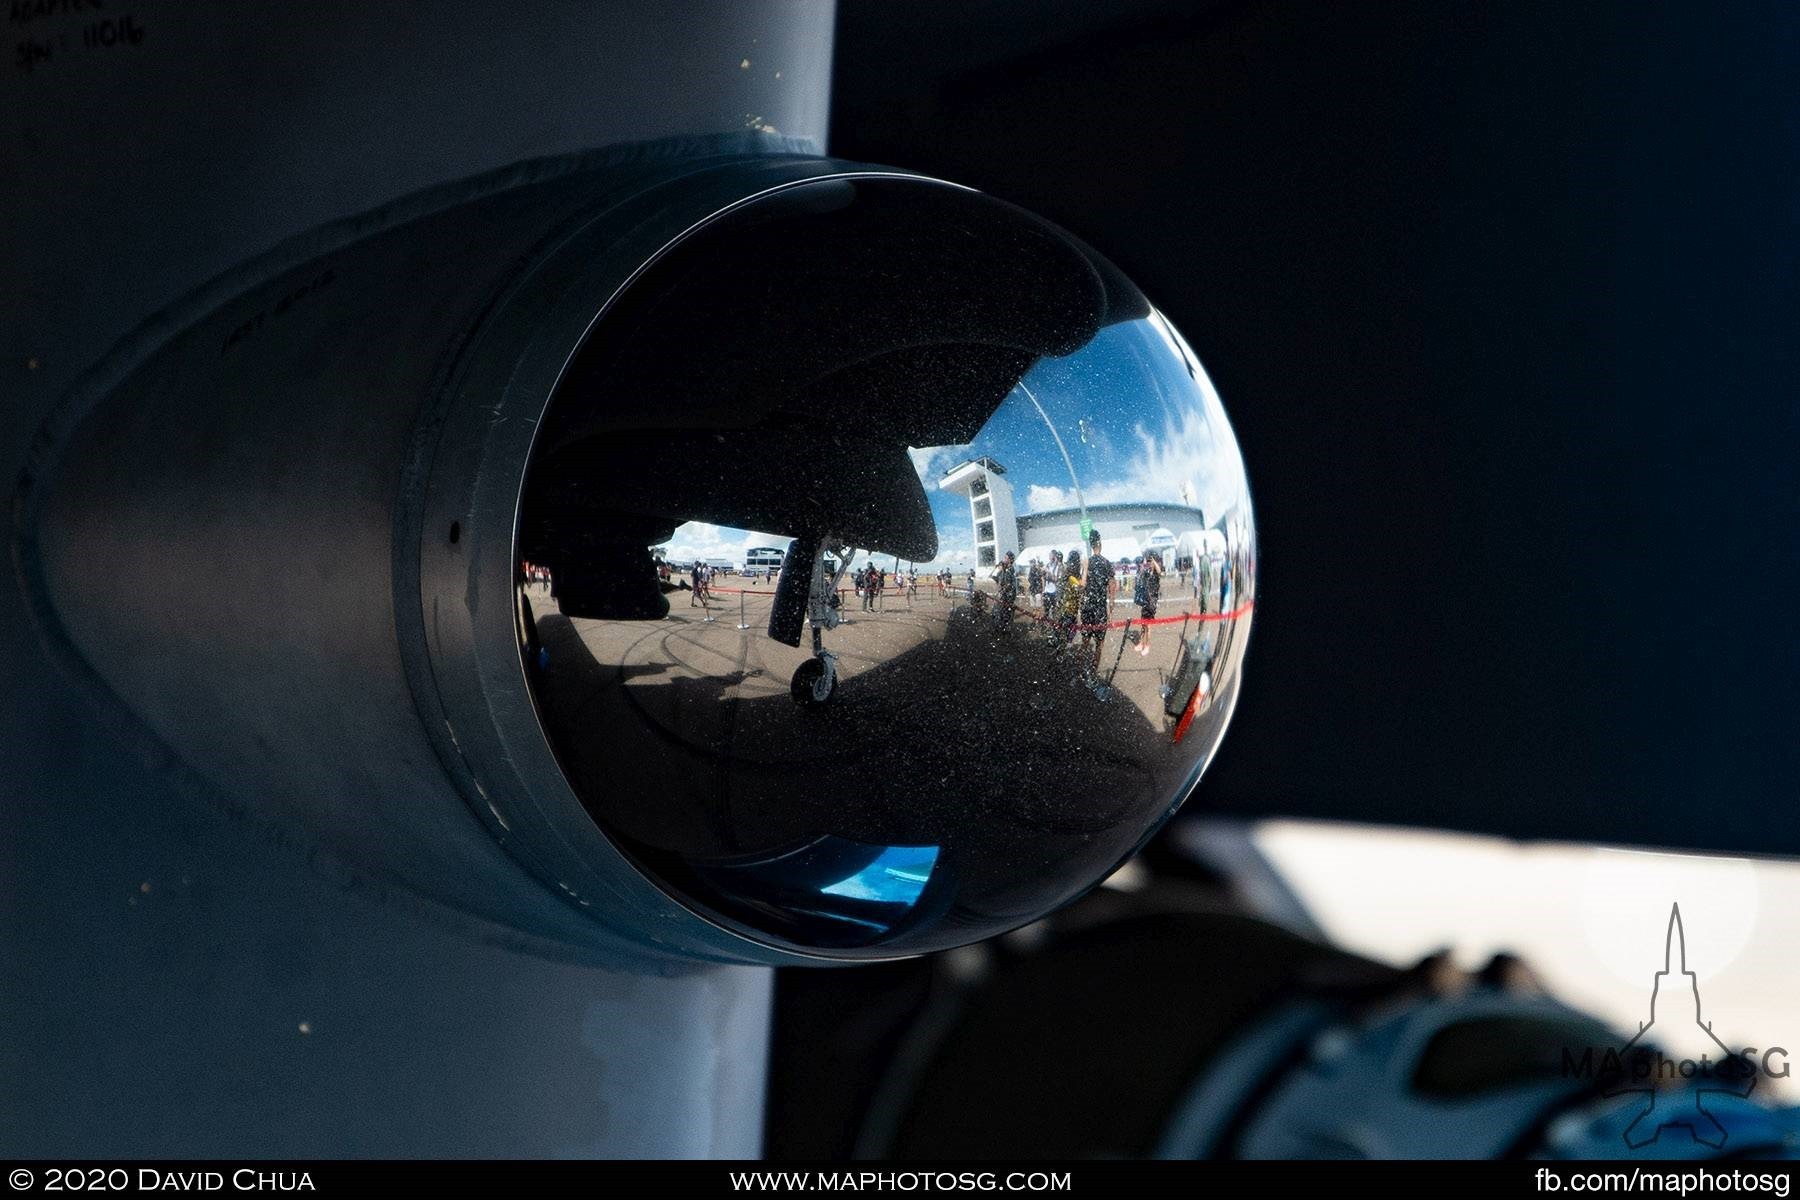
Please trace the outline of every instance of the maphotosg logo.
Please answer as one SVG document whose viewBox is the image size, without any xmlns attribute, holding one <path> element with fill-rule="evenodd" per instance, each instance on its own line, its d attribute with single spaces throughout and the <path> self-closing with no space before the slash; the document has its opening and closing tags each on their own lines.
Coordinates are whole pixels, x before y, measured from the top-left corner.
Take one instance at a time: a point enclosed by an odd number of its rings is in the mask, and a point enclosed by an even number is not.
<svg viewBox="0 0 1800 1200">
<path fill-rule="evenodd" d="M 1641 1095 L 1641 1107 L 1622 1133 L 1627 1146 L 1637 1150 L 1657 1142 L 1666 1128 L 1684 1128 L 1692 1139 L 1717 1151 L 1723 1148 L 1729 1134 L 1708 1103 L 1722 1095 L 1746 1100 L 1755 1088 L 1759 1077 L 1787 1078 L 1791 1069 L 1785 1047 L 1733 1049 L 1715 1034 L 1712 1022 L 1704 1018 L 1697 977 L 1687 966 L 1685 934 L 1678 904 L 1670 912 L 1663 968 L 1653 974 L 1649 1019 L 1640 1023 L 1637 1033 L 1621 1046 L 1562 1051 L 1562 1070 L 1565 1077 L 1591 1082 L 1607 1098 Z M 1653 1030 L 1661 1029 L 1670 1040 L 1691 1026 L 1700 1032 L 1704 1048 L 1699 1057 L 1671 1057 L 1648 1040 Z"/>
</svg>

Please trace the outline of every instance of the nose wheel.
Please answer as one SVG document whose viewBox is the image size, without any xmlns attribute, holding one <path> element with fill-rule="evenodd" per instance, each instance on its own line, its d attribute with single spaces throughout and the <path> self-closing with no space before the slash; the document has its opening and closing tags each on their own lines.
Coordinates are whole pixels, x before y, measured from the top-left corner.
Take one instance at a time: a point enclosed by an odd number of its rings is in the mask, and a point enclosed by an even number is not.
<svg viewBox="0 0 1800 1200">
<path fill-rule="evenodd" d="M 806 707 L 823 705 L 833 699 L 838 681 L 837 656 L 824 648 L 822 632 L 838 627 L 841 619 L 838 586 L 854 552 L 851 547 L 838 545 L 827 536 L 811 544 L 793 543 L 784 566 L 783 589 L 789 585 L 788 568 L 798 562 L 802 556 L 810 556 L 811 562 L 806 570 L 805 619 L 811 627 L 812 657 L 798 667 L 791 680 L 790 693 L 795 702 Z M 798 611 L 789 610 L 790 614 L 779 632 L 772 616 L 771 634 L 793 645 L 799 645 Z M 837 555 L 836 567 L 828 568 L 824 551 L 829 546 Z"/>
<path fill-rule="evenodd" d="M 794 701 L 804 706 L 824 705 L 834 697 L 837 680 L 836 656 L 828 651 L 821 651 L 817 657 L 811 658 L 801 664 L 792 677 L 790 693 Z"/>
</svg>

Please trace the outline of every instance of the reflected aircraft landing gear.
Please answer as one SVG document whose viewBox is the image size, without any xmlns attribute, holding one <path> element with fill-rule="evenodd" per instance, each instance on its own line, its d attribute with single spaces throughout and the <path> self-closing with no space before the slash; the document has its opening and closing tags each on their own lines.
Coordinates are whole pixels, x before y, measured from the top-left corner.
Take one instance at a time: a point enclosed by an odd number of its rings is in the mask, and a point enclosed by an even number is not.
<svg viewBox="0 0 1800 1200">
<path fill-rule="evenodd" d="M 785 559 L 770 622 L 770 636 L 791 645 L 799 645 L 801 616 L 811 625 L 813 657 L 799 666 L 791 680 L 790 693 L 795 702 L 807 707 L 825 704 L 833 698 L 838 679 L 837 656 L 823 646 L 822 634 L 839 625 L 841 603 L 837 590 L 854 553 L 852 546 L 833 546 L 829 538 L 794 540 Z M 836 569 L 828 569 L 826 553 L 821 552 L 829 546 L 837 560 Z M 805 586 L 804 607 L 799 603 L 800 588 Z"/>
<path fill-rule="evenodd" d="M 807 706 L 824 704 L 834 696 L 837 677 L 835 655 L 828 651 L 816 650 L 818 656 L 805 661 L 796 671 L 791 682 L 791 695 L 795 702 Z"/>
</svg>

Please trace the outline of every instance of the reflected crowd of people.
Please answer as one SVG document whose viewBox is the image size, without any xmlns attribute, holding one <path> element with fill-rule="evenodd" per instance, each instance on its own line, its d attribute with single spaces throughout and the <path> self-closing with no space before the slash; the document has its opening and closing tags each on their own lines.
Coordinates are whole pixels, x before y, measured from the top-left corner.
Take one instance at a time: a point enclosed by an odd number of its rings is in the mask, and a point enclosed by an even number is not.
<svg viewBox="0 0 1800 1200">
<path fill-rule="evenodd" d="M 1235 624 L 1234 583 L 1248 567 L 1228 552 L 1192 553 L 1174 559 L 1158 548 L 1116 562 L 1109 557 L 1100 532 L 1090 533 L 1085 549 L 1051 550 L 1047 556 L 1022 563 L 1009 551 L 986 577 L 991 589 L 978 585 L 972 570 L 967 585 L 957 590 L 975 615 L 990 620 L 997 630 L 1010 631 L 1022 623 L 1068 651 L 1092 687 L 1109 687 L 1126 652 L 1148 660 L 1157 644 L 1156 625 L 1180 622 L 1174 646 L 1175 668 L 1163 671 L 1165 699 L 1182 684 L 1176 677 L 1204 678 L 1207 691 L 1216 685 L 1210 676 L 1230 645 Z M 1165 597 L 1180 608 L 1163 617 Z M 1119 605 L 1129 605 L 1130 615 L 1121 618 L 1115 613 Z M 1115 646 L 1114 663 L 1107 669 L 1108 644 Z M 1208 617 L 1197 629 L 1188 627 L 1193 617 Z"/>
<path fill-rule="evenodd" d="M 940 566 L 928 576 L 938 597 L 967 607 L 971 616 L 993 630 L 1043 637 L 1065 652 L 1089 686 L 1102 696 L 1110 689 L 1127 652 L 1148 660 L 1155 649 L 1167 645 L 1172 662 L 1156 664 L 1165 700 L 1175 688 L 1216 689 L 1220 681 L 1209 678 L 1231 644 L 1238 611 L 1247 597 L 1248 550 L 1198 548 L 1178 556 L 1159 547 L 1114 560 L 1097 529 L 1080 545 L 1022 562 L 1009 550 L 989 572 Z M 847 576 L 842 598 L 846 606 L 852 593 L 862 614 L 880 614 L 885 603 L 904 600 L 908 612 L 919 595 L 919 569 L 896 561 L 889 566 L 870 558 Z M 664 557 L 655 558 L 656 575 L 664 591 L 689 590 L 689 607 L 710 608 L 720 568 L 697 557 L 681 572 Z M 521 584 L 552 593 L 551 570 L 540 564 L 522 562 Z M 773 584 L 774 569 L 742 572 L 745 585 Z M 1178 623 L 1178 632 L 1157 637 L 1156 626 Z M 1189 618 L 1205 618 L 1192 628 Z"/>
</svg>

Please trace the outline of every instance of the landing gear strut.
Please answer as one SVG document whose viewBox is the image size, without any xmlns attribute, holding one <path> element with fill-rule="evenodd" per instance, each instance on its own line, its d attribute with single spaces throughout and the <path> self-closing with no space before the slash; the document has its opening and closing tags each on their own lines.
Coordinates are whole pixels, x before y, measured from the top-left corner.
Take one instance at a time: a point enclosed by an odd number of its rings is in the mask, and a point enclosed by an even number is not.
<svg viewBox="0 0 1800 1200">
<path fill-rule="evenodd" d="M 797 668 L 790 685 L 790 693 L 795 702 L 808 707 L 826 704 L 833 698 L 838 679 L 837 655 L 824 648 L 822 633 L 839 625 L 841 601 L 837 590 L 855 550 L 851 547 L 835 545 L 830 537 L 794 541 L 784 563 L 770 626 L 770 635 L 791 645 L 799 645 L 800 617 L 797 601 L 800 587 L 805 586 L 804 618 L 811 625 L 812 657 Z M 838 558 L 835 570 L 827 569 L 827 548 Z M 807 574 L 805 584 L 801 584 L 800 572 Z"/>
</svg>

